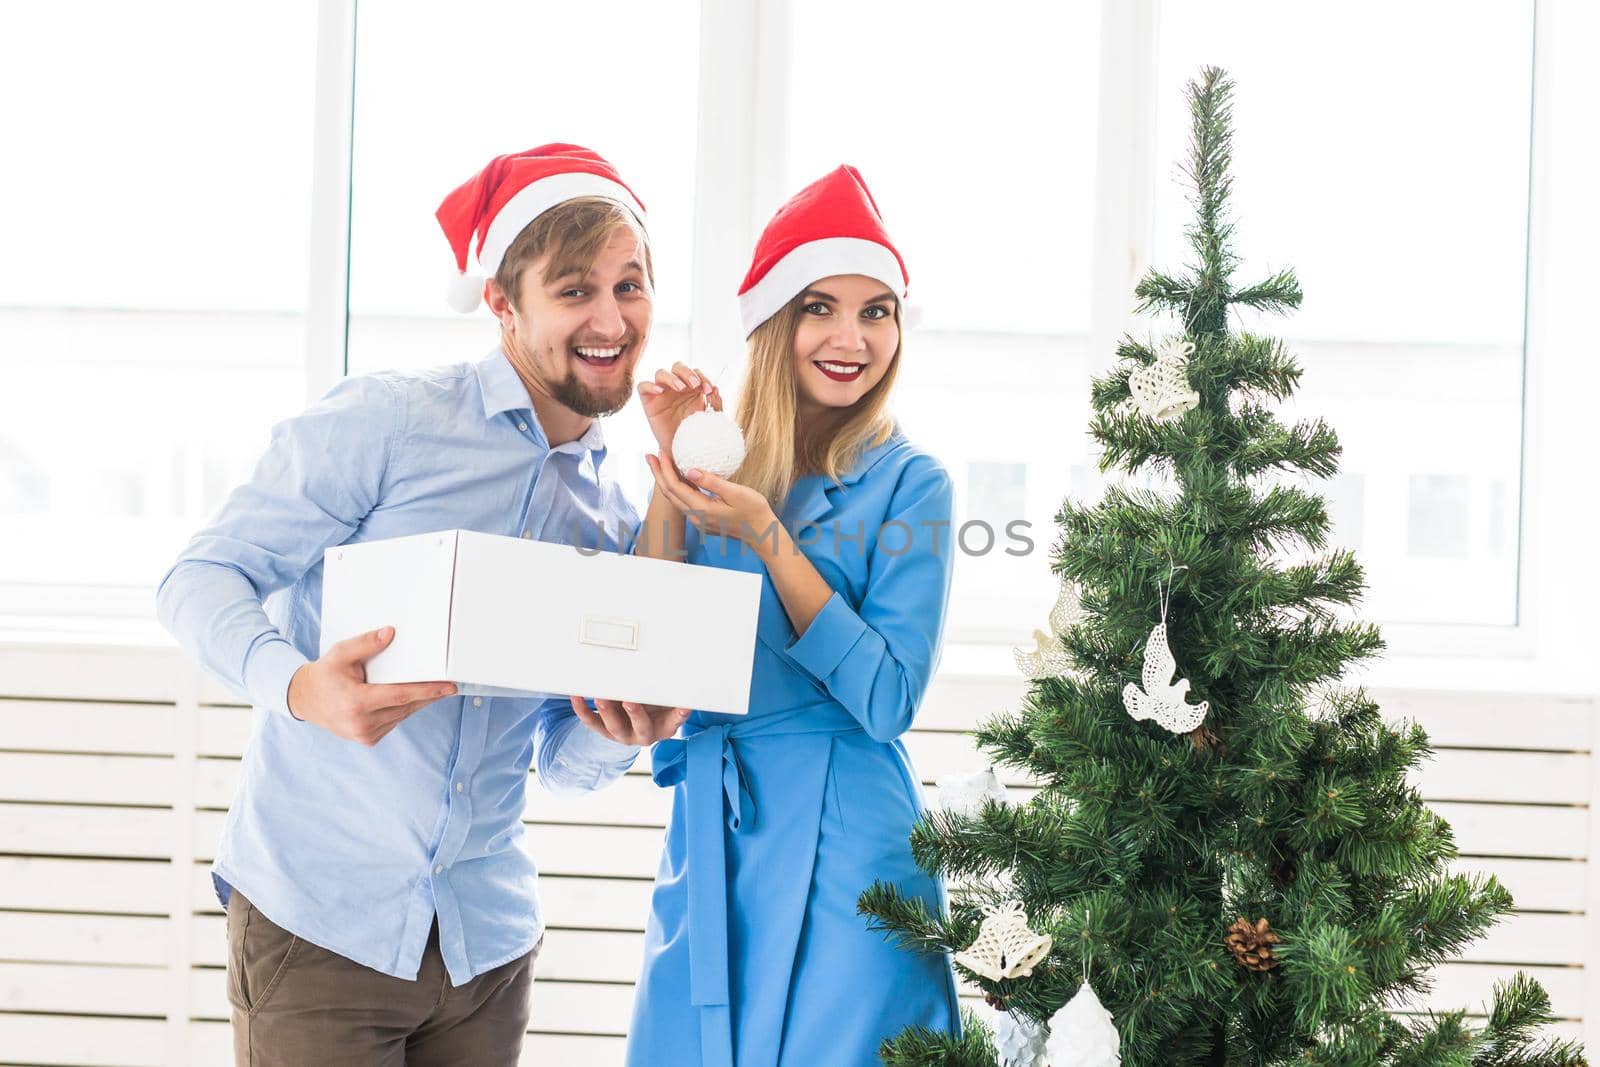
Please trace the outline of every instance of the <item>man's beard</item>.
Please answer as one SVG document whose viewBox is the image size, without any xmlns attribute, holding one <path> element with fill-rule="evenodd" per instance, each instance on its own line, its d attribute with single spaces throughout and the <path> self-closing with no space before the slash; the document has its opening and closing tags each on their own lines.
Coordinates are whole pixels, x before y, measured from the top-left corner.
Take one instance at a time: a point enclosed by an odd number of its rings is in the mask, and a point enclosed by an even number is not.
<svg viewBox="0 0 1600 1067">
<path fill-rule="evenodd" d="M 621 380 L 614 390 L 597 390 L 583 383 L 571 368 L 564 379 L 547 381 L 545 385 L 553 399 L 580 415 L 587 417 L 603 417 L 616 413 L 626 406 L 632 392 L 632 368 L 624 369 Z"/>
</svg>

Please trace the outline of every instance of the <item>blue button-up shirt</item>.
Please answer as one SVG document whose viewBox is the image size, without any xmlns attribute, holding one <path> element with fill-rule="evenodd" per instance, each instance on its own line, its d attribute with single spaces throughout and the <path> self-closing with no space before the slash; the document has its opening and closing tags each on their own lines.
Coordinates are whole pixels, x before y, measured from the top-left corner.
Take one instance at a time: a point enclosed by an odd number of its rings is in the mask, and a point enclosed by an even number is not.
<svg viewBox="0 0 1600 1067">
<path fill-rule="evenodd" d="M 324 549 L 337 545 L 454 528 L 594 546 L 627 552 L 637 532 L 638 514 L 610 476 L 598 420 L 580 439 L 551 449 L 516 371 L 498 349 L 484 361 L 413 373 L 386 373 L 345 379 L 306 412 L 275 426 L 268 449 L 248 482 L 233 492 L 214 521 L 196 535 L 161 582 L 156 603 L 161 621 L 206 670 L 253 704 L 253 731 L 212 871 L 222 900 L 237 886 L 266 917 L 296 935 L 385 974 L 414 980 L 436 914 L 444 962 L 455 985 L 529 952 L 543 933 L 534 862 L 524 847 L 522 817 L 530 762 L 545 788 L 565 793 L 599 788 L 623 774 L 638 753 L 581 727 L 565 697 L 454 696 L 420 709 L 372 748 L 343 740 L 287 713 L 287 688 L 294 672 L 318 654 Z"/>
</svg>

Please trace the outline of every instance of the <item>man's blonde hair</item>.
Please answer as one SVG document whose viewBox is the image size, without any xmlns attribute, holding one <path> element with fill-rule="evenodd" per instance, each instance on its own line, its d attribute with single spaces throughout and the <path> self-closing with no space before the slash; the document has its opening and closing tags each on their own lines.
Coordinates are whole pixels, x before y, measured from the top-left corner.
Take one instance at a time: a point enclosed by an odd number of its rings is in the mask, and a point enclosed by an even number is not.
<svg viewBox="0 0 1600 1067">
<path fill-rule="evenodd" d="M 514 307 L 519 298 L 522 278 L 528 267 L 548 253 L 549 257 L 542 273 L 542 283 L 547 285 L 571 271 L 588 272 L 601 251 L 618 230 L 625 229 L 635 234 L 643 250 L 643 265 L 648 286 L 654 289 L 653 264 L 648 236 L 631 211 L 617 201 L 601 197 L 580 197 L 565 201 L 540 215 L 527 225 L 510 244 L 493 279 Z"/>
<path fill-rule="evenodd" d="M 745 459 L 732 479 L 761 493 L 779 512 L 795 481 L 805 474 L 820 473 L 835 481 L 867 449 L 887 441 L 896 425 L 888 410 L 889 397 L 903 354 L 904 338 L 900 305 L 896 303 L 893 317 L 902 334 L 884 376 L 850 408 L 824 411 L 815 425 L 798 425 L 797 392 L 794 352 L 795 338 L 807 301 L 803 292 L 754 330 L 748 341 L 749 363 L 735 418 L 745 437 Z"/>
</svg>

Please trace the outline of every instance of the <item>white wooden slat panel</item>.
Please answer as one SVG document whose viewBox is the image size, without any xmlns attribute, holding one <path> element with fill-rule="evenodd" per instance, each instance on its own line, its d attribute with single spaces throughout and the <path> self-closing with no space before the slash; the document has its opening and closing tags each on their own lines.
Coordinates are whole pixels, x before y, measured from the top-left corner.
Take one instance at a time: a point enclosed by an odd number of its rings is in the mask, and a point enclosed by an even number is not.
<svg viewBox="0 0 1600 1067">
<path fill-rule="evenodd" d="M 168 963 L 169 919 L 162 917 L 61 914 L 26 912 L 0 912 L 0 945 L 4 946 L 4 958 L 20 962 L 46 962 L 154 966 L 164 966 Z"/>
<path fill-rule="evenodd" d="M 597 930 L 642 931 L 649 909 L 654 883 L 650 878 L 634 879 L 604 879 L 542 875 L 539 881 L 539 894 L 546 924 L 556 928 L 577 928 Z"/>
<path fill-rule="evenodd" d="M 242 756 L 250 736 L 252 711 L 248 708 L 212 705 L 201 705 L 198 714 L 197 753 L 202 756 L 220 756 L 236 758 Z"/>
<path fill-rule="evenodd" d="M 1425 798 L 1431 801 L 1445 800 L 1494 801 L 1512 803 L 1586 805 L 1590 789 L 1590 758 L 1589 754 L 1449 749 L 1437 751 L 1432 758 L 1415 771 L 1412 779 Z"/>
<path fill-rule="evenodd" d="M 1585 907 L 1587 865 L 1581 861 L 1563 860 L 1538 860 L 1461 858 L 1451 864 L 1453 870 L 1464 873 L 1494 874 L 1513 896 L 1515 905 L 1519 910 L 1582 912 Z"/>
<path fill-rule="evenodd" d="M 0 1012 L 37 1012 L 164 1017 L 168 1009 L 163 968 L 87 966 L 77 965 L 0 962 Z"/>
<path fill-rule="evenodd" d="M 1483 938 L 1465 947 L 1460 957 L 1462 961 L 1517 964 L 1582 965 L 1586 958 L 1586 918 L 1580 915 L 1554 915 L 1538 913 L 1517 913 L 1504 918 Z"/>
<path fill-rule="evenodd" d="M 1487 748 L 1543 749 L 1586 752 L 1592 750 L 1594 703 L 1587 699 L 1536 694 L 1522 694 L 1381 690 L 1369 694 L 1381 704 L 1385 718 L 1392 722 L 1404 719 L 1417 722 L 1426 730 L 1433 745 Z"/>
<path fill-rule="evenodd" d="M 190 686 L 196 671 L 175 644 L 161 647 L 116 643 L 98 640 L 78 641 L 61 634 L 38 642 L 14 641 L 0 645 L 0 698 L 59 699 L 85 702 L 102 701 L 173 702 L 180 690 Z"/>
<path fill-rule="evenodd" d="M 1484 1014 L 1496 981 L 1509 980 L 1519 969 L 1539 981 L 1550 994 L 1553 1013 L 1559 1018 L 1576 1020 L 1582 1016 L 1585 991 L 1584 970 L 1580 967 L 1521 966 L 1512 967 L 1459 963 L 1442 966 L 1434 971 L 1434 987 L 1423 1002 L 1435 1011 L 1467 1009 L 1476 1014 Z"/>
<path fill-rule="evenodd" d="M 14 753 L 0 752 L 0 801 L 51 802 L 77 804 L 146 805 L 171 806 L 175 790 L 173 758 L 157 756 Z"/>
<path fill-rule="evenodd" d="M 0 1014 L 0 1055 L 5 1062 L 58 1065 L 62 1067 L 159 1067 L 167 1063 L 167 1023 L 163 1020 L 124 1019 L 64 1016 Z M 225 1057 L 193 1061 L 198 1064 L 219 1064 L 232 1062 L 230 1050 Z"/>
<path fill-rule="evenodd" d="M 140 914 L 166 914 L 171 900 L 171 865 L 170 861 L 94 860 L 19 856 L 0 856 L 0 908 L 22 910 L 80 911 Z"/>
<path fill-rule="evenodd" d="M 68 856 L 120 857 L 162 859 L 169 854 L 173 842 L 174 814 L 168 809 L 79 807 L 42 804 L 0 803 L 0 853 Z"/>
<path fill-rule="evenodd" d="M 1429 806 L 1451 825 L 1459 852 L 1468 856 L 1550 857 L 1568 859 L 1583 859 L 1587 848 L 1588 810 L 1575 807 L 1530 807 L 1517 805 L 1434 802 Z"/>
<path fill-rule="evenodd" d="M 225 810 L 230 807 L 237 789 L 241 763 L 238 758 L 221 758 L 199 757 L 195 762 L 194 804 L 199 809 Z"/>
<path fill-rule="evenodd" d="M 591 823 L 602 822 L 665 828 L 670 816 L 673 791 L 656 785 L 646 774 L 629 774 L 602 790 L 579 796 L 554 796 L 538 785 L 536 775 L 530 778 L 524 816 L 528 821 L 554 823 Z"/>
<path fill-rule="evenodd" d="M 0 699 L 0 750 L 150 754 L 171 754 L 174 742 L 174 716 L 171 704 L 94 703 L 71 701 L 16 700 Z"/>
</svg>

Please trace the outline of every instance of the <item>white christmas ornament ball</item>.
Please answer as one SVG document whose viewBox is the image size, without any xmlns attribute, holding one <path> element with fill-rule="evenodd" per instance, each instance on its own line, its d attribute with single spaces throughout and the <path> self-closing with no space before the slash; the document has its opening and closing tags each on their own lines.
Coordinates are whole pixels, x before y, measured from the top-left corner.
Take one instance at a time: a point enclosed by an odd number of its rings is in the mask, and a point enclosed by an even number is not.
<svg viewBox="0 0 1600 1067">
<path fill-rule="evenodd" d="M 1043 1028 L 1025 1016 L 1020 1019 L 1008 1013 L 1002 1013 L 997 1020 L 995 1029 L 996 1047 L 1001 1067 L 1046 1067 L 1046 1034 Z"/>
<path fill-rule="evenodd" d="M 1063 1067 L 1120 1067 L 1120 1037 L 1111 1015 L 1101 1004 L 1089 984 L 1085 982 L 1075 996 L 1053 1015 L 1050 1021 L 1046 1048 L 1051 1064 Z"/>
<path fill-rule="evenodd" d="M 706 410 L 689 415 L 676 429 L 672 447 L 674 463 L 681 472 L 698 469 L 723 477 L 731 475 L 738 469 L 744 458 L 744 441 L 740 430 L 733 420 L 720 411 Z"/>
</svg>

